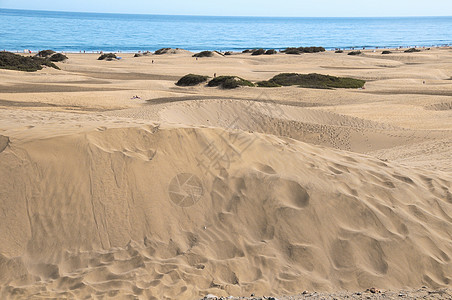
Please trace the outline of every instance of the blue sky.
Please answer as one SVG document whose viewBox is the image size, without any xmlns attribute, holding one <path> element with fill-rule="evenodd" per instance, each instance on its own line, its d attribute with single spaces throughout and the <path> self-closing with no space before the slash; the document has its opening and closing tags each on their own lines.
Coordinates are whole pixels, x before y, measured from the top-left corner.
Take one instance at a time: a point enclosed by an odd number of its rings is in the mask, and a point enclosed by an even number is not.
<svg viewBox="0 0 452 300">
<path fill-rule="evenodd" d="M 0 8 L 7 8 L 39 10 L 94 12 L 129 13 L 152 14 L 204 15 L 249 16 L 277 16 L 300 17 L 361 17 L 384 16 L 452 16 L 452 0 L 331 0 L 270 0 L 191 0 L 130 0 L 126 1 L 104 0 L 22 0 L 0 0 Z"/>
</svg>

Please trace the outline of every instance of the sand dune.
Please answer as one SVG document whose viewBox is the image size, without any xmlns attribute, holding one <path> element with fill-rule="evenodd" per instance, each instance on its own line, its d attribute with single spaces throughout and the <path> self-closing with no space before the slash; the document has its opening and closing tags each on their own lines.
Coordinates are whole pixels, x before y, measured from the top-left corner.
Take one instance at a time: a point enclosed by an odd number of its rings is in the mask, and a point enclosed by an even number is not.
<svg viewBox="0 0 452 300">
<path fill-rule="evenodd" d="M 194 60 L 189 53 L 134 58 L 126 53 L 120 61 L 97 61 L 97 55 L 71 54 L 67 63 L 60 63 L 61 71 L 47 69 L 34 73 L 0 70 L 0 299 L 44 298 L 198 299 L 208 294 L 221 296 L 290 295 L 308 291 L 362 291 L 373 286 L 381 289 L 450 288 L 452 275 L 452 172 L 452 118 L 448 96 L 452 88 L 450 69 L 450 49 L 435 49 L 414 54 L 396 53 L 383 57 L 369 51 L 360 57 L 328 53 L 293 56 L 280 54 L 262 57 L 239 54 Z M 319 72 L 367 79 L 366 90 L 317 90 L 294 87 L 274 88 L 240 88 L 232 91 L 202 86 L 177 88 L 173 83 L 180 76 L 194 72 L 207 75 L 234 74 L 255 81 L 267 79 L 280 72 Z"/>
<path fill-rule="evenodd" d="M 106 122 L 101 118 L 98 129 L 82 128 L 69 134 L 49 134 L 38 139 L 10 136 L 11 141 L 0 155 L 0 163 L 3 219 L 1 231 L 2 263 L 1 294 L 21 296 L 34 295 L 56 297 L 96 295 L 137 295 L 146 298 L 194 298 L 205 293 L 213 293 L 217 295 L 259 293 L 283 294 L 299 292 L 300 288 L 311 290 L 360 289 L 375 285 L 390 288 L 428 284 L 433 287 L 448 286 L 450 278 L 452 190 L 450 175 L 415 171 L 369 157 L 316 146 L 276 136 L 238 131 L 226 132 L 222 129 L 126 124 L 111 128 L 102 127 Z M 168 190 L 172 179 L 183 172 L 199 177 L 201 191 L 182 190 L 194 198 L 193 205 L 182 207 L 174 203 Z M 206 154 L 211 145 L 230 150 L 224 153 L 221 161 L 210 161 Z M 38 125 L 30 130 L 46 131 Z M 72 127 L 71 121 L 61 126 Z"/>
</svg>

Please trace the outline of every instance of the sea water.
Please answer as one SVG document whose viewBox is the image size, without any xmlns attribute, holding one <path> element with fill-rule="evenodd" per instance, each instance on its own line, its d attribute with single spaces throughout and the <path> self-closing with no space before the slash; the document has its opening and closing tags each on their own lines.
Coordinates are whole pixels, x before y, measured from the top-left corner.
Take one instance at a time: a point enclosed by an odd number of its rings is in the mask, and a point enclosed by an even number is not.
<svg viewBox="0 0 452 300">
<path fill-rule="evenodd" d="M 0 9 L 0 50 L 14 51 L 52 49 L 58 51 L 76 52 L 83 51 L 117 51 L 128 52 L 149 50 L 153 51 L 162 47 L 180 48 L 193 51 L 207 50 L 236 51 L 252 48 L 269 48 L 280 49 L 288 47 L 311 46 L 322 46 L 328 49 L 341 48 L 359 48 L 427 46 L 452 45 L 452 17 L 349 18 L 303 18 L 235 17 L 148 15 L 58 12 Z"/>
</svg>

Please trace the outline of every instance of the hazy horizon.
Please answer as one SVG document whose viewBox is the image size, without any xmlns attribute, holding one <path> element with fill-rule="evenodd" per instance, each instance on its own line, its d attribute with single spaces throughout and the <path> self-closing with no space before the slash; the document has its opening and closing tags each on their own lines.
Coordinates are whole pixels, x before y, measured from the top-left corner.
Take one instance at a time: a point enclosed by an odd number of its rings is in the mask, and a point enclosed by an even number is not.
<svg viewBox="0 0 452 300">
<path fill-rule="evenodd" d="M 108 1 L 104 0 L 93 2 L 85 0 L 79 1 L 58 2 L 53 0 L 46 0 L 31 3 L 26 0 L 0 0 L 0 9 L 9 9 L 66 12 L 95 13 L 130 14 L 149 15 L 176 15 L 199 16 L 252 17 L 290 17 L 323 18 L 390 17 L 445 17 L 452 16 L 452 3 L 448 0 L 435 0 L 429 1 L 411 0 L 401 0 L 396 2 L 389 0 L 362 3 L 356 0 L 349 0 L 346 5 L 332 0 L 325 0 L 312 3 L 305 1 L 297 1 L 293 0 L 285 1 L 285 5 L 275 5 L 271 2 L 263 0 L 259 1 L 253 0 L 244 3 L 238 0 L 230 0 L 227 5 L 216 5 L 212 6 L 210 1 L 202 0 L 195 4 L 180 0 L 173 0 L 170 5 L 166 3 L 149 3 L 143 0 L 122 1 L 113 5 Z M 240 10 L 235 9 L 240 6 Z"/>
</svg>

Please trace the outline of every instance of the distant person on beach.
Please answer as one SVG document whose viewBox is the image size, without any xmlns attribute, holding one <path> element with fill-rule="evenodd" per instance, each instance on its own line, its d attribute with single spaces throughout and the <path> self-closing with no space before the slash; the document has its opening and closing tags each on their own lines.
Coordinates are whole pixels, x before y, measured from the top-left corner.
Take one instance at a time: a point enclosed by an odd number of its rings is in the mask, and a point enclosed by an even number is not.
<svg viewBox="0 0 452 300">
<path fill-rule="evenodd" d="M 214 77 L 215 79 L 217 74 L 215 73 L 214 73 Z"/>
</svg>

